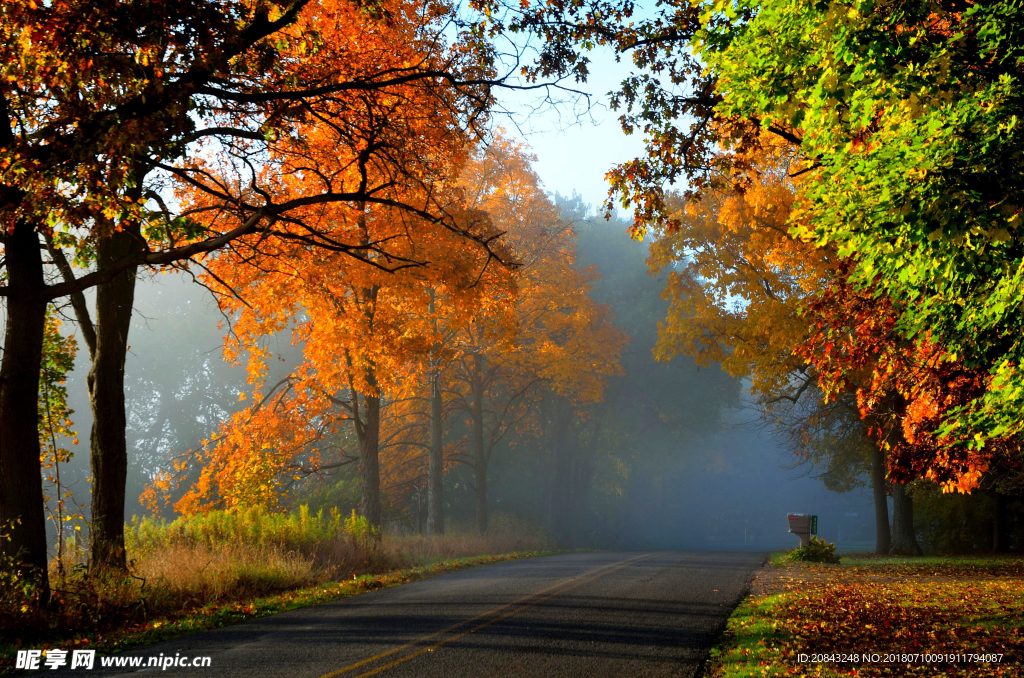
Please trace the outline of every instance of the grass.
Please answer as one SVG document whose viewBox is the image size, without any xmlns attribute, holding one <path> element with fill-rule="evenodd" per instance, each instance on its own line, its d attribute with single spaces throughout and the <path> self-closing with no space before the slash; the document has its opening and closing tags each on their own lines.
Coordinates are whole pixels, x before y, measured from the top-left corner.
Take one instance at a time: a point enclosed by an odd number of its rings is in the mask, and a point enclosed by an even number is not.
<svg viewBox="0 0 1024 678">
<path fill-rule="evenodd" d="M 844 558 L 840 566 L 786 562 L 784 553 L 775 553 L 755 582 L 754 592 L 731 614 L 721 643 L 712 653 L 707 674 L 715 678 L 747 678 L 766 676 L 1021 676 L 1024 663 L 1024 559 L 1010 557 L 894 558 L 859 555 Z M 1003 654 L 1000 662 L 964 661 L 962 655 Z M 920 655 L 961 655 L 952 661 L 925 661 Z M 814 655 L 831 655 L 830 661 L 814 663 L 806 660 Z M 886 655 L 911 655 L 885 663 Z"/>
<path fill-rule="evenodd" d="M 17 648 L 91 648 L 106 654 L 281 611 L 332 600 L 466 568 L 548 553 L 549 544 L 538 531 L 509 517 L 499 516 L 485 537 L 456 530 L 439 538 L 405 534 L 374 535 L 361 518 L 319 513 L 314 516 L 303 508 L 293 514 L 270 514 L 257 510 L 230 513 L 220 512 L 169 522 L 151 520 L 132 521 L 125 539 L 131 564 L 129 576 L 89 576 L 79 564 L 83 554 L 71 551 L 63 564 L 52 563 L 53 596 L 49 607 L 41 610 L 31 602 L 32 592 L 9 587 L 0 591 L 0 672 L 11 667 Z"/>
</svg>

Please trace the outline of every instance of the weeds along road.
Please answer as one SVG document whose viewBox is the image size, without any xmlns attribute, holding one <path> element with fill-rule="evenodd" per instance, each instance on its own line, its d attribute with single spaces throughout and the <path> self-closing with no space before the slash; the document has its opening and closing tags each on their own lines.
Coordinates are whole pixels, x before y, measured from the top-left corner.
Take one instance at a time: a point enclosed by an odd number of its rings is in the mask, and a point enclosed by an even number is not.
<svg viewBox="0 0 1024 678">
<path fill-rule="evenodd" d="M 277 615 L 128 652 L 126 656 L 210 656 L 209 668 L 100 669 L 98 656 L 92 675 L 146 675 L 208 677 L 353 678 L 375 676 L 386 678 L 434 678 L 506 676 L 546 678 L 624 676 L 696 676 L 732 609 L 744 594 L 754 570 L 763 563 L 766 554 L 741 552 L 567 553 L 481 567 Z"/>
</svg>

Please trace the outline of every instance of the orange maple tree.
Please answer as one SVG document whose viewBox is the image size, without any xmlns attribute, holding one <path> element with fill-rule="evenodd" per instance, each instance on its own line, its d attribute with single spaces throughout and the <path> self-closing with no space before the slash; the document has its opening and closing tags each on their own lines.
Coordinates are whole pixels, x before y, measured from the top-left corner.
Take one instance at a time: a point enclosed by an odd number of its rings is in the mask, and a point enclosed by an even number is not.
<svg viewBox="0 0 1024 678">
<path fill-rule="evenodd" d="M 178 511 L 191 512 L 203 507 L 248 504 L 276 505 L 288 476 L 321 468 L 326 447 L 334 446 L 332 460 L 353 452 L 340 445 L 343 425 L 351 424 L 363 489 L 362 512 L 373 525 L 380 525 L 380 458 L 382 426 L 387 418 L 387 405 L 412 395 L 434 342 L 427 306 L 440 289 L 458 307 L 472 309 L 479 292 L 471 283 L 489 255 L 480 248 L 436 222 L 423 221 L 393 208 L 359 210 L 340 208 L 333 214 L 339 232 L 362 231 L 362 239 L 388 241 L 392 259 L 429 261 L 431 265 L 402 267 L 395 271 L 380 265 L 383 254 L 368 254 L 366 259 L 312 249 L 302 243 L 289 243 L 270 249 L 265 246 L 239 260 L 236 251 L 208 263 L 211 284 L 222 284 L 224 309 L 235 315 L 225 349 L 230 360 L 246 358 L 254 393 L 262 393 L 259 401 L 235 414 L 201 455 L 202 469 L 197 485 L 176 504 Z M 282 381 L 266 389 L 271 353 L 261 341 L 288 332 L 293 343 L 302 345 L 302 362 Z"/>
<path fill-rule="evenodd" d="M 473 459 L 485 480 L 487 459 L 496 444 L 526 419 L 543 386 L 582 402 L 600 399 L 605 378 L 618 370 L 617 357 L 626 339 L 611 323 L 607 309 L 593 304 L 587 295 L 595 273 L 574 267 L 573 236 L 540 188 L 524 149 L 501 138 L 470 156 L 458 185 L 449 186 L 452 201 L 445 209 L 466 230 L 489 242 L 486 249 L 436 220 L 428 220 L 394 208 L 368 205 L 359 210 L 335 205 L 320 223 L 333 225 L 332 238 L 388 243 L 388 252 L 369 251 L 364 258 L 311 246 L 301 239 L 261 242 L 244 252 L 246 240 L 207 263 L 210 284 L 221 288 L 225 310 L 233 315 L 232 331 L 226 338 L 229 358 L 247 361 L 256 402 L 234 415 L 190 461 L 200 467 L 198 480 L 175 507 L 188 513 L 215 506 L 280 505 L 291 483 L 330 466 L 357 460 L 360 469 L 363 514 L 375 525 L 381 524 L 381 483 L 399 497 L 418 485 L 424 473 L 425 388 L 435 375 L 450 406 L 469 414 Z M 285 331 L 302 347 L 302 363 L 268 389 L 271 354 L 264 341 Z M 478 483 L 483 501 L 482 520 L 486 521 L 486 483 Z"/>
</svg>

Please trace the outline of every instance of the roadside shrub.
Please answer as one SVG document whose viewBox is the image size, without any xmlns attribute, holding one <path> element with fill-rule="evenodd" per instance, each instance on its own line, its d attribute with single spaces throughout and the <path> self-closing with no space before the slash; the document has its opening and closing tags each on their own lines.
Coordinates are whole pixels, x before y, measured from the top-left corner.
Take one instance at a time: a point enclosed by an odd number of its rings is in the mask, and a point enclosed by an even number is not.
<svg viewBox="0 0 1024 678">
<path fill-rule="evenodd" d="M 130 554 L 145 555 L 158 548 L 181 544 L 212 547 L 228 544 L 239 545 L 275 546 L 292 550 L 324 543 L 334 539 L 343 529 L 340 512 L 334 508 L 325 516 L 323 509 L 312 515 L 304 504 L 291 513 L 273 513 L 262 507 L 211 511 L 201 514 L 180 517 L 171 522 L 154 518 L 133 518 L 126 531 L 126 546 Z"/>
<path fill-rule="evenodd" d="M 795 561 L 838 564 L 840 563 L 840 557 L 835 554 L 835 544 L 821 540 L 816 537 L 812 537 L 808 545 L 796 549 L 788 555 L 788 559 Z"/>
<path fill-rule="evenodd" d="M 356 510 L 352 509 L 351 516 L 344 521 L 344 533 L 355 542 L 362 544 L 371 544 L 372 542 L 379 541 L 381 537 L 380 531 L 373 528 L 365 516 L 357 515 Z"/>
<path fill-rule="evenodd" d="M 0 631 L 5 636 L 16 631 L 20 628 L 38 626 L 45 622 L 45 612 L 39 602 L 39 591 L 33 582 L 20 577 L 15 559 L 3 553 L 2 548 L 8 537 L 7 529 L 11 523 L 4 523 L 0 528 Z"/>
</svg>

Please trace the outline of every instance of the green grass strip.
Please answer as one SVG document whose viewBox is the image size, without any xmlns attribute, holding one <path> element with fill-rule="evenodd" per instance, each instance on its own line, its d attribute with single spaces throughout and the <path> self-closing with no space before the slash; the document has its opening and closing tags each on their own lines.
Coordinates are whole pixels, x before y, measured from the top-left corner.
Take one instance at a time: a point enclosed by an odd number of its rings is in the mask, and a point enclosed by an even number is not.
<svg viewBox="0 0 1024 678">
<path fill-rule="evenodd" d="M 729 619 L 719 646 L 711 650 L 707 675 L 717 678 L 745 678 L 782 675 L 784 668 L 778 666 L 777 660 L 779 648 L 788 637 L 778 630 L 773 610 L 793 594 L 783 593 L 761 598 L 747 597 L 733 612 Z"/>
</svg>

